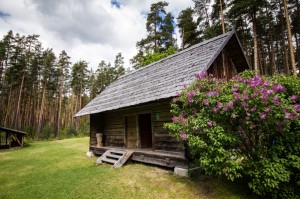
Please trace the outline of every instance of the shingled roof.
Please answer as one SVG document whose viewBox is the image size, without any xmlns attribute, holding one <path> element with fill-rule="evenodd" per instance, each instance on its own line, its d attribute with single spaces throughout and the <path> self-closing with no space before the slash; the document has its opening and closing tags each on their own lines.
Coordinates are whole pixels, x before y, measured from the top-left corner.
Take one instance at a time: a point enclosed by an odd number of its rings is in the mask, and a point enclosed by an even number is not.
<svg viewBox="0 0 300 199">
<path fill-rule="evenodd" d="M 196 80 L 194 75 L 208 69 L 220 53 L 224 47 L 228 50 L 235 66 L 240 66 L 237 70 L 238 72 L 250 67 L 249 66 L 245 57 L 238 39 L 235 32 L 232 31 L 193 46 L 166 58 L 139 69 L 133 72 L 120 77 L 110 85 L 94 99 L 75 115 L 75 117 L 85 115 L 103 112 L 157 100 L 176 96 L 176 93 L 182 91 L 185 86 Z"/>
</svg>

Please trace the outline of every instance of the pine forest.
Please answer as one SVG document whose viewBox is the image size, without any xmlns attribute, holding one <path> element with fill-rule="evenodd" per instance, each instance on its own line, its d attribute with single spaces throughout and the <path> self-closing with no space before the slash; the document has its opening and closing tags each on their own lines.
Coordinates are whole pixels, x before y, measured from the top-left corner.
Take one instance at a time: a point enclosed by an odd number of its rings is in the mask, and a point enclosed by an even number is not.
<svg viewBox="0 0 300 199">
<path fill-rule="evenodd" d="M 182 10 L 177 17 L 168 11 L 168 2 L 162 1 L 152 4 L 147 13 L 147 20 L 145 26 L 148 35 L 136 43 L 137 54 L 130 59 L 131 68 L 125 67 L 122 52 L 116 54 L 114 63 L 110 63 L 104 60 L 100 61 L 97 67 L 91 65 L 85 60 L 79 60 L 75 63 L 71 63 L 69 54 L 64 50 L 57 54 L 50 48 L 45 49 L 37 34 L 24 35 L 8 30 L 7 34 L 2 36 L 0 43 L 0 126 L 8 127 L 25 131 L 33 139 L 42 139 L 71 137 L 89 133 L 89 117 L 74 118 L 75 114 L 106 87 L 119 77 L 124 74 L 142 67 L 203 41 L 232 30 L 236 31 L 248 61 L 254 70 L 263 75 L 270 75 L 281 74 L 299 76 L 300 64 L 300 0 L 255 0 L 251 1 L 239 0 L 193 0 L 195 6 Z M 178 28 L 179 35 L 174 34 Z"/>
</svg>

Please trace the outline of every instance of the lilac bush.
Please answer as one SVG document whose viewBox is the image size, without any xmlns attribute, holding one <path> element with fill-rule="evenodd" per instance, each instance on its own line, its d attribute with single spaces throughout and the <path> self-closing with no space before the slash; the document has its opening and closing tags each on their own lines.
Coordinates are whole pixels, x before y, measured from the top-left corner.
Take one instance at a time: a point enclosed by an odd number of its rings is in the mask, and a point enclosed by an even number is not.
<svg viewBox="0 0 300 199">
<path fill-rule="evenodd" d="M 259 76 L 250 71 L 246 71 L 228 82 L 207 76 L 206 73 L 196 74 L 196 81 L 188 87 L 174 99 L 172 104 L 173 122 L 165 125 L 169 129 L 176 135 L 178 139 L 183 141 L 189 150 L 190 162 L 191 167 L 201 167 L 206 174 L 210 175 L 223 176 L 232 181 L 238 178 L 248 179 L 248 185 L 256 194 L 274 197 L 296 197 L 300 181 L 300 125 L 299 119 L 300 105 L 300 82 L 298 78 L 280 76 L 271 78 Z"/>
</svg>

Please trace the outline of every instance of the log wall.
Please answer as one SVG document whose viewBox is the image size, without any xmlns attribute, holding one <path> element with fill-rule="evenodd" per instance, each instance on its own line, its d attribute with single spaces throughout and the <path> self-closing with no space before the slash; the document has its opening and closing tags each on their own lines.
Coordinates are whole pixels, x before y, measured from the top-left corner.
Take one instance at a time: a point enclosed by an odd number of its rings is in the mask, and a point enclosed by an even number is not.
<svg viewBox="0 0 300 199">
<path fill-rule="evenodd" d="M 208 70 L 208 74 L 212 74 L 215 77 L 219 79 L 224 79 L 228 80 L 237 75 L 237 71 L 230 57 L 228 52 L 224 49 L 223 51 L 217 58 Z"/>
<path fill-rule="evenodd" d="M 180 144 L 167 130 L 163 128 L 164 123 L 171 122 L 172 115 L 170 112 L 170 99 L 167 99 L 143 104 L 106 112 L 91 115 L 91 139 L 90 146 L 96 146 L 96 132 L 103 132 L 104 134 L 103 141 L 104 139 L 104 146 L 113 147 L 127 147 L 129 142 L 130 148 L 139 147 L 140 143 L 138 128 L 134 123 L 135 122 L 134 117 L 137 118 L 138 114 L 151 113 L 152 127 L 152 147 L 154 150 L 175 151 L 181 151 L 183 150 Z M 137 137 L 136 142 L 131 136 L 130 140 L 126 140 L 126 123 L 130 127 L 130 131 L 132 131 L 136 128 Z M 135 132 L 129 132 L 131 135 Z"/>
</svg>

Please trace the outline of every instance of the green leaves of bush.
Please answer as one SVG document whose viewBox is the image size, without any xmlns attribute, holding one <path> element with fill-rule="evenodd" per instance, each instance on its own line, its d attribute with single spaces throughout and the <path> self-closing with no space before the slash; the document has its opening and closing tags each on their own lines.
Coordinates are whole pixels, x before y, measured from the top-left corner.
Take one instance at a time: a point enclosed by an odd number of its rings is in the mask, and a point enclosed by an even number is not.
<svg viewBox="0 0 300 199">
<path fill-rule="evenodd" d="M 169 129 L 175 134 L 178 139 L 183 141 L 188 148 L 191 167 L 201 167 L 207 175 L 223 176 L 232 181 L 238 178 L 246 179 L 249 186 L 256 194 L 273 197 L 296 197 L 300 179 L 299 173 L 300 169 L 300 124 L 299 120 L 300 104 L 300 82 L 299 78 L 282 76 L 272 77 L 263 77 L 255 75 L 253 71 L 246 71 L 228 82 L 209 77 L 204 73 L 196 75 L 196 81 L 188 87 L 174 99 L 172 104 L 173 122 L 164 126 Z"/>
</svg>

